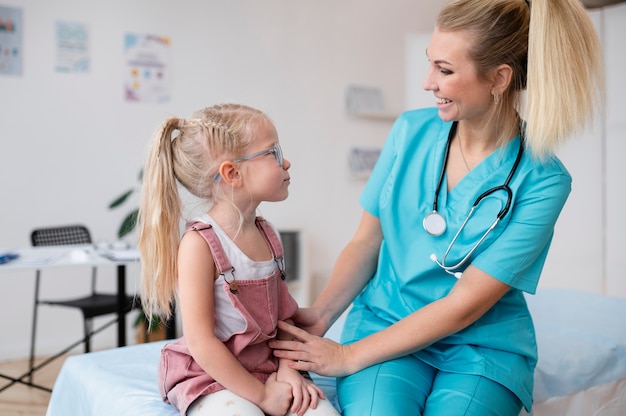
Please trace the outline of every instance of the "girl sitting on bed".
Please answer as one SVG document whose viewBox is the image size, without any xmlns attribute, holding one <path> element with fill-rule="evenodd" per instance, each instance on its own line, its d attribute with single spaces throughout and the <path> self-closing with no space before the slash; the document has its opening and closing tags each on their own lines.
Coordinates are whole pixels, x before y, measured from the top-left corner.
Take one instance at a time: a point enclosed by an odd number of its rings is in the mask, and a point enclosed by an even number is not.
<svg viewBox="0 0 626 416">
<path fill-rule="evenodd" d="M 275 226 L 255 214 L 262 201 L 283 201 L 288 195 L 290 161 L 283 158 L 274 124 L 260 111 L 243 105 L 227 104 L 198 110 L 190 119 L 172 118 L 165 121 L 153 139 L 145 165 L 139 221 L 140 231 L 139 244 L 142 262 L 142 302 L 146 314 L 170 316 L 175 300 L 181 309 L 184 336 L 163 348 L 159 372 L 159 388 L 164 400 L 175 406 L 181 414 L 190 416 L 225 414 L 256 415 L 337 415 L 336 411 L 323 394 L 306 376 L 288 367 L 286 362 L 273 357 L 267 342 L 277 337 L 277 322 L 292 317 L 298 306 L 288 292 L 284 272 L 283 249 Z M 209 202 L 210 207 L 207 212 L 187 222 L 185 232 L 179 242 L 179 222 L 182 216 L 183 206 L 178 189 L 179 184 L 194 195 Z"/>
</svg>

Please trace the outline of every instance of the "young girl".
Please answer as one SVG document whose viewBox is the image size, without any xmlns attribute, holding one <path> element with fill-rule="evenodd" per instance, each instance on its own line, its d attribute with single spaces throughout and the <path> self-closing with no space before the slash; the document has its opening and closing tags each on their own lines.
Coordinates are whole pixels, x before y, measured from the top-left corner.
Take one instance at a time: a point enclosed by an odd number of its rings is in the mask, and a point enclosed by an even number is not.
<svg viewBox="0 0 626 416">
<path fill-rule="evenodd" d="M 262 218 L 256 216 L 257 206 L 264 201 L 283 201 L 288 195 L 290 161 L 283 158 L 274 124 L 261 111 L 242 105 L 226 104 L 199 110 L 189 119 L 169 118 L 155 135 L 148 155 L 143 178 L 139 244 L 142 260 L 142 300 L 146 313 L 170 316 L 175 300 L 182 314 L 184 337 L 164 347 L 159 372 L 159 387 L 164 400 L 174 405 L 182 415 L 286 415 L 337 415 L 336 411 L 310 379 L 273 357 L 267 342 L 277 336 L 277 321 L 290 318 L 298 308 L 295 300 L 289 295 L 284 274 L 283 250 L 277 230 Z M 179 184 L 196 196 L 210 203 L 208 212 L 188 222 L 179 243 L 179 225 L 183 206 L 178 189 Z"/>
</svg>

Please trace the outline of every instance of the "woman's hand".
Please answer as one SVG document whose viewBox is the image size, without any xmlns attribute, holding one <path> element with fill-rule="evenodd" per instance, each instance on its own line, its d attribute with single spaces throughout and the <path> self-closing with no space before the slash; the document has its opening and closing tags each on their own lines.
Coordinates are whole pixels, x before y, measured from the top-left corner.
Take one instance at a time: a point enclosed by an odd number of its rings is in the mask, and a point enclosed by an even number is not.
<svg viewBox="0 0 626 416">
<path fill-rule="evenodd" d="M 264 413 L 273 416 L 282 416 L 286 415 L 292 402 L 293 397 L 292 392 L 292 387 L 287 383 L 277 381 L 277 373 L 272 373 L 265 383 L 265 388 L 264 397 L 258 405 Z"/>
<path fill-rule="evenodd" d="M 310 334 L 321 336 L 325 333 L 327 329 L 327 325 L 322 319 L 318 310 L 313 308 L 299 308 L 294 315 L 292 319 L 296 324 L 300 328 L 301 328 Z"/>
<path fill-rule="evenodd" d="M 304 330 L 296 327 L 285 322 L 279 321 L 278 324 L 279 329 L 293 336 L 295 340 L 288 341 L 284 340 L 274 340 L 269 343 L 270 347 L 274 349 L 274 355 L 282 359 L 293 360 L 289 364 L 290 367 L 300 371 L 311 371 L 324 376 L 335 377 L 348 375 L 358 370 L 357 368 L 353 368 L 352 359 L 352 348 L 348 345 L 342 345 L 325 338 L 310 334 Z"/>
</svg>

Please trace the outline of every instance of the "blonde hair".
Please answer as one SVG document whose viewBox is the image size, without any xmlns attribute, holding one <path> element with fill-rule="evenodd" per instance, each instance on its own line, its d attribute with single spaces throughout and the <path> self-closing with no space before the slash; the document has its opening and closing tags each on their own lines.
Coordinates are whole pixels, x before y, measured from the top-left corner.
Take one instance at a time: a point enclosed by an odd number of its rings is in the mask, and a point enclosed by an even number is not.
<svg viewBox="0 0 626 416">
<path fill-rule="evenodd" d="M 468 31 L 475 37 L 469 56 L 475 63 L 479 73 L 484 75 L 501 64 L 508 64 L 513 70 L 512 82 L 501 97 L 494 116 L 503 131 L 503 137 L 512 138 L 517 130 L 518 113 L 525 117 L 527 146 L 535 156 L 542 157 L 554 152 L 565 139 L 587 127 L 593 119 L 597 105 L 602 105 L 604 96 L 603 56 L 599 39 L 592 22 L 579 0 L 535 0 L 531 2 L 524 0 L 451 0 L 441 11 L 437 23 L 438 28 L 443 31 Z M 525 105 L 522 109 L 523 90 L 526 90 Z"/>
<path fill-rule="evenodd" d="M 153 137 L 145 164 L 138 222 L 139 230 L 139 246 L 142 263 L 142 289 L 141 301 L 145 312 L 150 319 L 155 315 L 170 317 L 177 292 L 177 255 L 180 236 L 180 223 L 182 212 L 182 204 L 178 189 L 179 184 L 197 197 L 213 202 L 218 185 L 214 179 L 218 174 L 219 166 L 223 160 L 243 154 L 254 140 L 254 130 L 260 122 L 270 122 L 267 116 L 259 110 L 239 104 L 221 104 L 197 111 L 188 119 L 172 117 L 163 123 Z"/>
</svg>

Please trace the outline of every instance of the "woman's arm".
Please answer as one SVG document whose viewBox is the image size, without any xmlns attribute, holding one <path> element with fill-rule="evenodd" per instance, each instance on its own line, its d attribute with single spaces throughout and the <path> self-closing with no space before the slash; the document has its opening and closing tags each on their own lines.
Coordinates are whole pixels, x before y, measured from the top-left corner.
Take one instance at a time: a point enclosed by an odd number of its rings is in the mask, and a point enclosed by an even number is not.
<svg viewBox="0 0 626 416">
<path fill-rule="evenodd" d="M 204 371 L 230 391 L 256 404 L 266 413 L 280 415 L 286 414 L 292 399 L 291 386 L 285 383 L 277 383 L 275 375 L 265 385 L 249 373 L 215 335 L 214 328 L 214 298 L 213 291 L 216 271 L 212 255 L 206 242 L 197 232 L 188 232 L 183 237 L 180 244 L 178 256 L 178 268 L 179 302 L 186 341 L 191 354 Z"/>
<path fill-rule="evenodd" d="M 328 283 L 315 301 L 311 308 L 300 309 L 293 318 L 295 322 L 310 333 L 322 336 L 332 324 L 351 303 L 372 277 L 376 270 L 379 252 L 383 237 L 379 219 L 364 211 L 359 225 L 353 237 L 340 254 L 336 262 Z"/>
<path fill-rule="evenodd" d="M 281 323 L 280 328 L 296 337 L 300 341 L 284 341 L 272 343 L 276 356 L 288 358 L 294 361 L 291 366 L 299 370 L 312 371 L 325 376 L 343 376 L 354 373 L 371 365 L 409 354 L 424 348 L 433 343 L 470 325 L 481 317 L 509 290 L 509 286 L 488 275 L 475 267 L 469 266 L 448 295 L 416 311 L 389 327 L 349 345 L 341 345 L 329 340 L 311 335 L 301 329 Z"/>
</svg>

